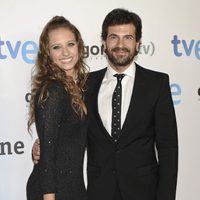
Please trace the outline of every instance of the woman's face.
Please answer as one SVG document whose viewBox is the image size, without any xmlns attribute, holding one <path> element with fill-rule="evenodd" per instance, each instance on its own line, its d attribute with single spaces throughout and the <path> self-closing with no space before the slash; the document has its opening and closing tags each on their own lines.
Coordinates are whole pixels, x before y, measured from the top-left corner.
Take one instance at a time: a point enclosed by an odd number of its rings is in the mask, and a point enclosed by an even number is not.
<svg viewBox="0 0 200 200">
<path fill-rule="evenodd" d="M 74 77 L 74 67 L 78 60 L 78 44 L 73 33 L 68 29 L 66 28 L 58 28 L 49 32 L 49 48 L 50 56 L 54 63 L 55 63 L 66 72 L 67 76 L 71 76 Z"/>
</svg>

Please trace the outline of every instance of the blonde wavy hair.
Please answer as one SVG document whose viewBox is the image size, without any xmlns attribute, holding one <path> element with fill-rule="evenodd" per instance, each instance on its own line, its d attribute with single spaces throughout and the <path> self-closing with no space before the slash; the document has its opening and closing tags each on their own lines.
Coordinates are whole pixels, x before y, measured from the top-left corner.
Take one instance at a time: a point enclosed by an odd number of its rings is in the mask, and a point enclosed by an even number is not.
<svg viewBox="0 0 200 200">
<path fill-rule="evenodd" d="M 49 84 L 54 80 L 60 81 L 64 86 L 65 90 L 69 93 L 72 107 L 79 116 L 83 119 L 87 111 L 84 101 L 83 101 L 87 77 L 88 73 L 87 66 L 84 61 L 84 43 L 82 39 L 81 35 L 79 31 L 75 26 L 62 16 L 55 16 L 47 23 L 42 32 L 40 36 L 39 43 L 39 50 L 37 56 L 36 63 L 34 69 L 34 75 L 32 76 L 31 93 L 29 112 L 28 129 L 30 133 L 30 126 L 35 122 L 35 103 L 36 95 L 39 89 L 41 90 L 38 103 L 44 102 L 48 97 L 48 91 L 47 89 Z M 57 66 L 53 61 L 50 56 L 49 51 L 49 32 L 58 28 L 65 28 L 69 30 L 73 33 L 78 44 L 78 60 L 74 67 L 75 72 L 76 76 L 76 84 L 72 77 L 66 75 L 65 71 Z"/>
</svg>

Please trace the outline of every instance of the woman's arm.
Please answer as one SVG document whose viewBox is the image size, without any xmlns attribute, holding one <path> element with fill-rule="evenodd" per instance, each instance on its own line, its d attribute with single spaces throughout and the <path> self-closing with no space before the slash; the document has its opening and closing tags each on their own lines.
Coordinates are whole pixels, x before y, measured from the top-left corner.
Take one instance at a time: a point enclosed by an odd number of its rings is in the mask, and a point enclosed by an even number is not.
<svg viewBox="0 0 200 200">
<path fill-rule="evenodd" d="M 35 119 L 37 131 L 40 139 L 40 163 L 39 161 L 40 169 L 40 178 L 41 190 L 44 195 L 44 200 L 46 198 L 49 200 L 51 200 L 55 194 L 57 189 L 56 178 L 56 159 L 57 155 L 56 154 L 58 146 L 58 139 L 62 120 L 63 114 L 63 110 L 65 103 L 66 105 L 65 92 L 64 88 L 59 82 L 53 82 L 48 88 L 48 96 L 46 100 L 42 103 L 40 103 L 36 106 Z"/>
</svg>

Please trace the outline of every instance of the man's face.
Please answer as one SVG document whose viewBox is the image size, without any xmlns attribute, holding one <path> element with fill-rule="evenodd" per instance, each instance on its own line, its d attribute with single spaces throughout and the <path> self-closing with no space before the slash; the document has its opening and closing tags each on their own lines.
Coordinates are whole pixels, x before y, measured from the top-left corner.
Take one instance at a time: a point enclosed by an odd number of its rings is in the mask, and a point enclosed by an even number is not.
<svg viewBox="0 0 200 200">
<path fill-rule="evenodd" d="M 112 68 L 119 72 L 122 72 L 129 67 L 129 66 L 132 62 L 136 53 L 136 51 L 138 51 L 140 43 L 140 41 L 136 42 L 136 30 L 134 25 L 132 24 L 123 24 L 121 25 L 116 25 L 108 27 L 108 34 L 106 39 L 103 43 L 104 47 L 104 50 L 108 58 L 108 60 Z"/>
</svg>

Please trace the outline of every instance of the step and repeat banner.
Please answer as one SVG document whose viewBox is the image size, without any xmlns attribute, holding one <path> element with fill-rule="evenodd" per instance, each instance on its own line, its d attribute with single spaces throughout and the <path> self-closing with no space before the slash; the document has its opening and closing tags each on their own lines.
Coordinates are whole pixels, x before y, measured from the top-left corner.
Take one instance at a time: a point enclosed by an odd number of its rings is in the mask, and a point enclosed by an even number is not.
<svg viewBox="0 0 200 200">
<path fill-rule="evenodd" d="M 81 33 L 85 42 L 85 56 L 91 71 L 97 70 L 106 67 L 107 63 L 104 56 L 100 38 L 102 21 L 107 13 L 116 7 L 125 8 L 139 14 L 143 21 L 143 33 L 141 49 L 136 60 L 137 63 L 147 68 L 168 73 L 170 77 L 170 83 L 173 100 L 176 112 L 179 135 L 179 167 L 177 193 L 177 200 L 200 200 L 199 188 L 200 172 L 200 152 L 199 148 L 200 140 L 200 132 L 199 128 L 200 120 L 200 28 L 199 24 L 200 14 L 199 10 L 200 6 L 200 0 L 194 0 L 187 1 L 183 0 L 170 1 L 154 0 L 150 1 L 142 0 L 108 0 L 94 1 L 90 0 L 80 1 L 59 0 L 53 1 L 45 0 L 41 1 L 37 0 L 33 1 L 21 0 L 16 1 L 12 0 L 0 0 L 0 200 L 26 200 L 25 189 L 27 179 L 32 170 L 33 164 L 31 160 L 31 151 L 32 145 L 36 137 L 36 133 L 34 128 L 32 137 L 28 134 L 27 129 L 28 110 L 30 95 L 30 88 L 31 72 L 35 63 L 35 59 L 38 49 L 38 42 L 39 36 L 45 24 L 55 15 L 62 15 L 68 19 L 77 26 Z M 84 175 L 86 175 L 85 168 L 84 169 Z"/>
</svg>

